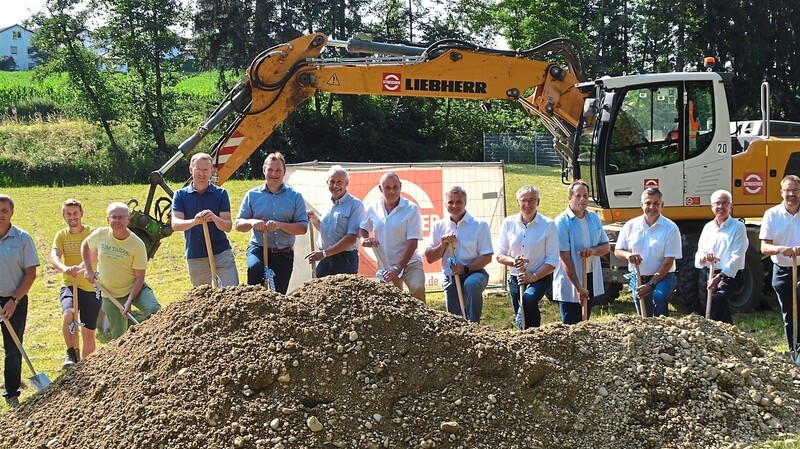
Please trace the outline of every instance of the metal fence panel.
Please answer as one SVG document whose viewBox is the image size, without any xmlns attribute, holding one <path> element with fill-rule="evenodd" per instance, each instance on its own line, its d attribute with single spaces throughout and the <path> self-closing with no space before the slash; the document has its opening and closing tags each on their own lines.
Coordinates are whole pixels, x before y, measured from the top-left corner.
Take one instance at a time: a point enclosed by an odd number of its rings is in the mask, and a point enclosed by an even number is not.
<svg viewBox="0 0 800 449">
<path fill-rule="evenodd" d="M 496 162 L 503 161 L 516 164 L 529 164 L 547 166 L 559 166 L 561 161 L 554 147 L 552 134 L 547 133 L 484 133 L 483 138 L 484 162 Z"/>
</svg>

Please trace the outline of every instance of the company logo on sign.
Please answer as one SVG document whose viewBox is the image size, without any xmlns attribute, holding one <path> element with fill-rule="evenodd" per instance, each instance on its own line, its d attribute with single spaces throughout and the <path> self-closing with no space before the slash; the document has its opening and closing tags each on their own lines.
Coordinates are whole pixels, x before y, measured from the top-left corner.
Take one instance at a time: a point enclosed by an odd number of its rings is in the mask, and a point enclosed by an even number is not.
<svg viewBox="0 0 800 449">
<path fill-rule="evenodd" d="M 659 188 L 659 179 L 657 178 L 653 178 L 647 179 L 648 178 L 644 179 L 644 189 L 650 188 L 651 187 L 655 188 Z"/>
<path fill-rule="evenodd" d="M 762 173 L 745 173 L 744 176 L 743 186 L 743 190 L 745 195 L 754 195 L 761 194 L 763 190 L 764 186 L 763 176 Z"/>
<path fill-rule="evenodd" d="M 700 205 L 700 197 L 698 196 L 693 196 L 691 197 L 686 197 L 685 200 L 685 205 L 688 206 L 696 206 Z"/>
<path fill-rule="evenodd" d="M 428 170 L 399 170 L 395 172 L 401 179 L 403 197 L 419 206 L 422 225 L 423 242 L 418 243 L 421 251 L 425 246 L 425 242 L 430 241 L 431 230 L 434 223 L 439 220 L 444 209 L 443 193 L 442 168 Z M 378 183 L 383 172 L 350 172 L 349 189 L 350 193 L 358 198 L 362 198 L 366 209 L 381 200 L 382 195 L 378 187 Z M 374 277 L 377 267 L 376 259 L 373 250 L 367 248 L 359 247 L 360 256 L 359 273 L 365 276 Z M 428 264 L 423 258 L 425 274 L 435 273 L 437 277 L 441 275 L 441 267 L 437 264 Z"/>
<path fill-rule="evenodd" d="M 382 82 L 383 86 L 383 91 L 399 91 L 401 86 L 401 75 L 394 73 L 384 73 Z"/>
</svg>

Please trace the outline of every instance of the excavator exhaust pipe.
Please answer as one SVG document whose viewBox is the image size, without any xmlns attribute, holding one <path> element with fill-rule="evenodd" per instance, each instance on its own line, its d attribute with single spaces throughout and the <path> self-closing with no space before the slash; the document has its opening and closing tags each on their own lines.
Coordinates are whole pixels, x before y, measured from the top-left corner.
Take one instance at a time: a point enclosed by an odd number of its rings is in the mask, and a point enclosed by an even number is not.
<svg viewBox="0 0 800 449">
<path fill-rule="evenodd" d="M 419 56 L 425 52 L 425 48 L 396 44 L 381 43 L 364 40 L 354 37 L 346 41 L 329 39 L 326 45 L 334 47 L 344 48 L 351 53 L 363 53 L 402 56 Z"/>
</svg>

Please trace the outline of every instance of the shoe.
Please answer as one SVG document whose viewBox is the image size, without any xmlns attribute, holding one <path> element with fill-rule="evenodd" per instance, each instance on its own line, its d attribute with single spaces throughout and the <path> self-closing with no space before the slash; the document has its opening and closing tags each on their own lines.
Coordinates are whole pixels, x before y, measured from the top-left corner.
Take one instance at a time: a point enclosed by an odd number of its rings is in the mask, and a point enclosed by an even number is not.
<svg viewBox="0 0 800 449">
<path fill-rule="evenodd" d="M 69 348 L 66 352 L 67 354 L 65 360 L 62 364 L 62 369 L 68 369 L 73 367 L 77 361 L 75 349 L 73 348 Z"/>
<path fill-rule="evenodd" d="M 18 397 L 14 396 L 15 397 L 6 397 L 5 400 L 7 404 L 10 409 L 17 409 L 20 405 Z"/>
</svg>

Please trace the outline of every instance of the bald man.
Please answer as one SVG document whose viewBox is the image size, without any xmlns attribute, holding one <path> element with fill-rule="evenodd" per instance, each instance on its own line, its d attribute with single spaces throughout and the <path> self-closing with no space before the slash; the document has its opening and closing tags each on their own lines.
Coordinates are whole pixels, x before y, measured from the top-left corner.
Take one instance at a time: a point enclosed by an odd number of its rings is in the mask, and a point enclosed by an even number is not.
<svg viewBox="0 0 800 449">
<path fill-rule="evenodd" d="M 418 206 L 401 196 L 402 184 L 398 175 L 393 172 L 387 172 L 380 177 L 379 189 L 383 197 L 368 209 L 359 229 L 359 236 L 364 239 L 362 245 L 366 247 L 371 247 L 382 254 L 387 266 L 381 268 L 385 270 L 384 280 L 402 289 L 403 282 L 407 286 L 411 295 L 424 302 L 425 298 L 425 278 L 421 257 L 417 250 L 419 241 L 423 239 L 420 210 Z"/>
</svg>

